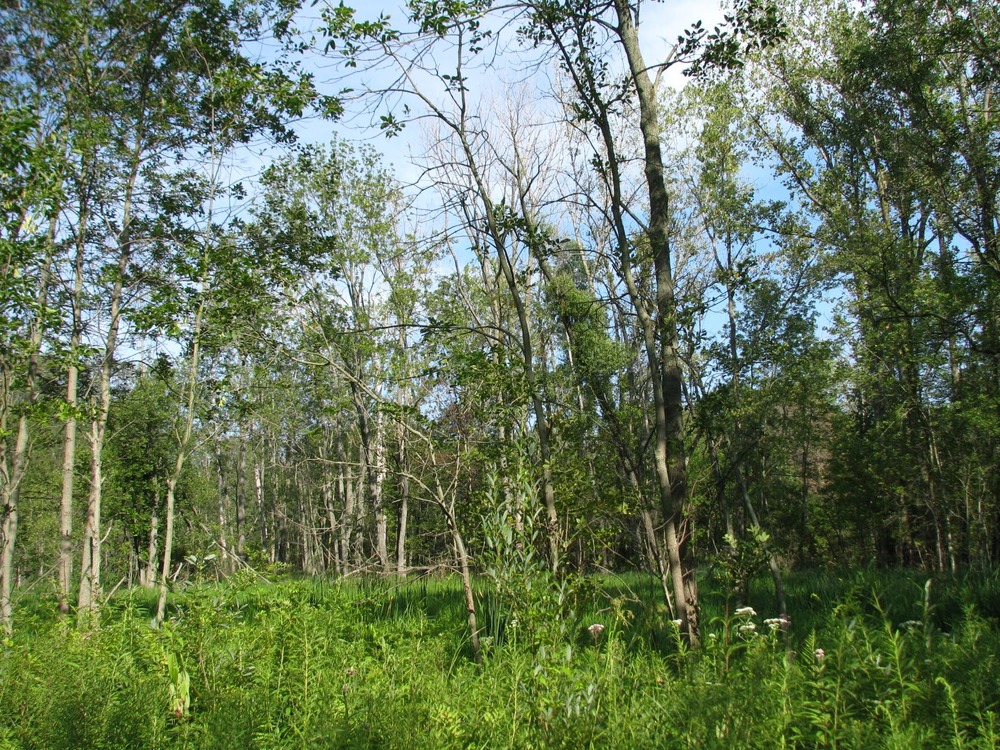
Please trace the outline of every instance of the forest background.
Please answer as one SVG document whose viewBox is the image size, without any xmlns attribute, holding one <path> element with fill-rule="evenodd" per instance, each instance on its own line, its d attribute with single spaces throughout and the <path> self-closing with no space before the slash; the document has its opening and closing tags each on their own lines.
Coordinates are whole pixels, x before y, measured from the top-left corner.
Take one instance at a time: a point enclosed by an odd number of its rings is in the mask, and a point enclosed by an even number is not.
<svg viewBox="0 0 1000 750">
<path fill-rule="evenodd" d="M 51 590 L 55 607 L 87 618 L 119 587 L 158 586 L 157 619 L 163 620 L 169 588 L 185 580 L 278 566 L 316 576 L 460 569 L 475 635 L 472 574 L 518 554 L 555 577 L 593 571 L 652 570 L 688 644 L 700 641 L 698 569 L 726 569 L 733 592 L 769 568 L 783 614 L 782 571 L 819 566 L 900 566 L 952 573 L 995 570 L 1000 549 L 1000 275 L 997 94 L 1000 22 L 995 5 L 982 1 L 740 2 L 719 22 L 640 32 L 655 3 L 415 1 L 389 16 L 332 5 L 304 11 L 287 1 L 113 3 L 37 0 L 0 9 L 0 437 L 0 620 L 11 633 L 19 596 Z M 405 186 L 386 167 L 374 140 L 300 144 L 294 124 L 306 117 L 369 122 L 388 137 L 417 133 Z M 663 83 L 680 70 L 689 75 L 682 89 Z"/>
</svg>

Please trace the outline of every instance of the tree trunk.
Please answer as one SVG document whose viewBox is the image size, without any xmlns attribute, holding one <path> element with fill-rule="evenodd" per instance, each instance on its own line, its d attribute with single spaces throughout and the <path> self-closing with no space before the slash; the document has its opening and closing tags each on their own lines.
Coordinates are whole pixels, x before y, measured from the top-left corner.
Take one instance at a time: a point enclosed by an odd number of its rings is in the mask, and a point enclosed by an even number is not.
<svg viewBox="0 0 1000 750">
<path fill-rule="evenodd" d="M 18 427 L 11 469 L 8 473 L 6 455 L 0 465 L 2 473 L 4 500 L 2 523 L 0 527 L 0 594 L 0 627 L 7 636 L 12 632 L 12 603 L 11 599 L 15 572 L 14 560 L 19 519 L 19 503 L 20 483 L 27 465 L 28 449 L 28 416 L 22 413 L 18 420 Z"/>
<path fill-rule="evenodd" d="M 74 267 L 74 285 L 71 299 L 72 309 L 72 325 L 70 341 L 70 361 L 67 371 L 66 400 L 67 416 L 64 428 L 62 479 L 60 506 L 60 549 L 58 569 L 58 583 L 59 609 L 62 614 L 68 614 L 73 564 L 73 548 L 72 531 L 77 430 L 78 386 L 78 367 L 76 363 L 82 332 L 82 307 L 85 237 L 89 211 L 84 200 L 80 215 Z"/>
<path fill-rule="evenodd" d="M 360 438 L 369 503 L 374 515 L 375 527 L 375 548 L 379 565 L 384 573 L 390 572 L 387 539 L 387 522 L 382 500 L 382 488 L 384 476 L 384 438 L 381 418 L 377 416 L 373 419 L 363 394 L 355 379 L 359 377 L 360 368 L 356 368 L 351 385 Z"/>
<path fill-rule="evenodd" d="M 86 619 L 96 610 L 101 593 L 100 582 L 101 548 L 101 509 L 103 476 L 102 467 L 102 457 L 106 420 L 106 416 L 102 419 L 99 414 L 91 424 L 90 442 L 91 446 L 91 472 L 86 523 L 84 528 L 83 545 L 81 559 L 81 576 L 78 603 L 79 616 Z M 110 404 L 110 387 L 107 399 Z"/>
<path fill-rule="evenodd" d="M 39 354 L 43 335 L 42 313 L 48 301 L 54 223 L 50 223 L 46 256 L 41 266 L 39 284 L 34 302 L 36 312 L 31 321 L 28 334 L 28 357 L 23 401 L 20 405 L 13 456 L 7 456 L 6 440 L 0 438 L 0 630 L 7 634 L 12 632 L 12 595 L 16 573 L 14 562 L 19 521 L 20 486 L 27 469 L 30 448 L 29 437 L 30 412 L 38 397 Z M 14 396 L 10 389 L 12 373 L 5 371 L 1 375 L 3 386 L 0 408 L 0 427 L 6 435 L 9 415 Z"/>
<path fill-rule="evenodd" d="M 680 527 L 688 494 L 682 394 L 682 368 L 678 354 L 677 309 L 671 265 L 670 210 L 661 150 L 656 93 L 641 53 L 631 5 L 625 0 L 614 0 L 618 23 L 617 32 L 623 46 L 638 99 L 640 114 L 640 129 L 644 144 L 644 168 L 649 200 L 648 234 L 654 261 L 656 292 L 656 330 L 659 347 L 658 357 L 651 357 L 656 428 L 654 455 L 665 525 L 666 540 L 678 616 L 690 644 L 695 647 L 700 641 L 698 617 L 698 590 L 693 557 L 686 539 L 680 536 Z"/>
<path fill-rule="evenodd" d="M 88 617 L 96 608 L 100 597 L 101 527 L 101 508 L 103 483 L 102 458 L 106 428 L 111 404 L 111 380 L 120 324 L 125 278 L 132 251 L 132 199 L 140 164 L 137 156 L 133 159 L 131 176 L 127 182 L 122 221 L 122 230 L 118 238 L 118 263 L 109 301 L 109 321 L 98 385 L 98 401 L 91 426 L 91 474 L 87 513 L 82 548 L 80 591 L 78 601 L 79 617 Z"/>
<path fill-rule="evenodd" d="M 246 466 L 246 439 L 241 425 L 238 451 L 237 468 L 235 481 L 236 485 L 236 532 L 237 536 L 236 555 L 242 561 L 246 543 L 246 484 L 245 480 Z"/>
<path fill-rule="evenodd" d="M 151 516 L 146 563 L 145 569 L 141 576 L 141 585 L 148 588 L 153 586 L 155 582 L 158 531 L 159 521 L 158 513 L 159 513 L 160 492 L 158 486 L 154 491 L 154 501 Z"/>
<path fill-rule="evenodd" d="M 410 489 L 408 476 L 401 479 L 399 508 L 397 522 L 396 557 L 396 571 L 398 576 L 405 576 L 407 572 L 406 553 L 406 541 L 408 518 Z"/>
<path fill-rule="evenodd" d="M 173 471 L 167 482 L 163 560 L 156 617 L 156 623 L 162 623 L 165 615 L 168 581 L 172 559 L 172 552 L 176 490 L 190 447 L 193 429 L 198 370 L 200 355 L 200 334 L 205 307 L 208 282 L 203 276 L 200 283 L 200 299 L 196 309 L 192 328 L 191 351 L 189 356 L 186 389 L 186 399 L 183 429 L 178 441 L 176 458 Z"/>
<path fill-rule="evenodd" d="M 338 489 L 344 505 L 340 525 L 340 536 L 341 572 L 345 575 L 351 572 L 352 568 L 351 554 L 355 512 L 355 504 L 353 486 L 343 441 L 339 441 L 337 446 L 338 466 Z"/>
<path fill-rule="evenodd" d="M 227 505 L 228 485 L 225 470 L 225 460 L 220 443 L 217 439 L 215 446 L 216 458 L 217 500 L 219 532 L 220 565 L 224 571 L 231 572 L 233 568 L 230 564 L 230 553 L 226 535 L 227 521 Z"/>
<path fill-rule="evenodd" d="M 254 481 L 255 495 L 258 511 L 258 516 L 260 527 L 260 532 L 261 550 L 266 552 L 270 538 L 270 534 L 265 504 L 263 484 L 263 468 L 262 461 L 254 461 Z"/>
<path fill-rule="evenodd" d="M 174 526 L 175 493 L 176 483 L 175 477 L 177 472 L 167 482 L 163 555 L 157 607 L 155 618 L 156 623 L 162 623 L 165 616 L 168 582 L 170 575 Z"/>
</svg>

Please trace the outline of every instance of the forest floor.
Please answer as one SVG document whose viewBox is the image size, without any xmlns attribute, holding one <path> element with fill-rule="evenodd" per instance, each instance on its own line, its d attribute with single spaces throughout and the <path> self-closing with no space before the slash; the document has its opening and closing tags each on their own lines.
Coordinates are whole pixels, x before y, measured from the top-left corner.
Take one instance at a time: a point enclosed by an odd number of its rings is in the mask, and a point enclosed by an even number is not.
<svg viewBox="0 0 1000 750">
<path fill-rule="evenodd" d="M 190 585 L 172 595 L 167 622 L 152 627 L 155 594 L 141 590 L 119 592 L 102 612 L 99 626 L 85 629 L 55 616 L 54 598 L 21 600 L 13 634 L 0 649 L 0 748 L 590 748 L 1000 748 L 1000 577 L 934 578 L 905 571 L 803 572 L 787 576 L 789 624 L 776 621 L 769 578 L 755 581 L 745 602 L 725 597 L 709 579 L 702 584 L 703 647 L 687 649 L 652 578 L 636 575 L 589 577 L 560 582 L 538 577 L 499 589 L 486 580 L 477 581 L 483 664 L 474 661 L 460 586 L 456 578 L 261 581 L 248 572 L 220 584 Z"/>
</svg>

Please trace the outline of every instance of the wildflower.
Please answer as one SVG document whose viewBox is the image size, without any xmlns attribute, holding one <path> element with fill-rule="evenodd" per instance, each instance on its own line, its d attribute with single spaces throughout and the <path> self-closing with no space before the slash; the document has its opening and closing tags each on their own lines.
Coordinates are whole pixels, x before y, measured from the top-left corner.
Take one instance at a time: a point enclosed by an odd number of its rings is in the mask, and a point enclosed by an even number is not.
<svg viewBox="0 0 1000 750">
<path fill-rule="evenodd" d="M 814 650 L 814 655 L 817 660 L 818 661 L 822 660 L 825 656 L 825 652 L 823 648 L 818 648 Z"/>
<path fill-rule="evenodd" d="M 739 632 L 752 632 L 756 630 L 756 625 L 752 622 L 746 624 L 739 627 Z"/>
<path fill-rule="evenodd" d="M 679 628 L 682 626 L 683 622 L 681 619 L 676 619 L 672 620 L 672 622 L 675 626 Z"/>
<path fill-rule="evenodd" d="M 599 623 L 595 623 L 590 625 L 587 629 L 596 645 L 602 633 L 605 629 L 604 625 Z"/>
<path fill-rule="evenodd" d="M 769 618 L 764 620 L 764 624 L 768 626 L 772 632 L 773 632 L 779 629 L 786 631 L 791 627 L 791 620 L 787 614 L 782 614 L 775 618 Z"/>
<path fill-rule="evenodd" d="M 739 617 L 745 616 L 750 617 L 755 617 L 757 614 L 753 607 L 748 606 L 738 608 L 735 612 L 735 616 Z"/>
</svg>

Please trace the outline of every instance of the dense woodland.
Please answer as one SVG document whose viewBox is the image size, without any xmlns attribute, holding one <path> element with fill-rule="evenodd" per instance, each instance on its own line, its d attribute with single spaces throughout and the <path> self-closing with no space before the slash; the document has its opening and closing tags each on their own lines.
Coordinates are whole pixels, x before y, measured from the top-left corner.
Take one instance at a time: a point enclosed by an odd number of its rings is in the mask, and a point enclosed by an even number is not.
<svg viewBox="0 0 1000 750">
<path fill-rule="evenodd" d="M 0 7 L 0 468 L 2 622 L 10 630 L 23 592 L 51 591 L 62 610 L 86 616 L 122 586 L 160 587 L 159 615 L 175 582 L 279 568 L 333 576 L 457 568 L 466 579 L 514 557 L 558 576 L 604 570 L 654 570 L 689 642 L 698 643 L 698 579 L 723 572 L 734 591 L 770 567 L 780 602 L 782 572 L 814 566 L 903 566 L 951 573 L 992 569 L 1000 562 L 1000 90 L 1000 10 L 989 0 L 738 1 L 720 25 L 659 26 L 665 5 L 614 0 L 414 0 L 384 13 L 332 4 L 300 9 L 293 0 L 15 0 Z M 405 138 L 411 147 L 405 183 L 378 151 Z"/>
</svg>

